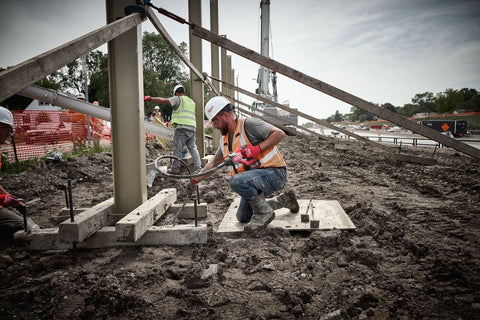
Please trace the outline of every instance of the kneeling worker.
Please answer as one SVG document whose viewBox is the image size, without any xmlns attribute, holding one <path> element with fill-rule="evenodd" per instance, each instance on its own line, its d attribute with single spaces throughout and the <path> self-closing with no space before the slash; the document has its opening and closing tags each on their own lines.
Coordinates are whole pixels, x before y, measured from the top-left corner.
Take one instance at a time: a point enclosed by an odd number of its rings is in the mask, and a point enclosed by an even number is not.
<svg viewBox="0 0 480 320">
<path fill-rule="evenodd" d="M 220 130 L 223 136 L 221 142 L 222 142 L 212 160 L 206 164 L 202 171 L 207 171 L 221 164 L 232 152 L 236 152 L 242 161 L 234 163 L 229 184 L 232 190 L 242 196 L 236 215 L 239 222 L 246 223 L 245 229 L 254 230 L 264 228 L 275 218 L 274 210 L 284 207 L 289 208 L 291 212 L 299 212 L 299 206 L 293 191 L 286 192 L 274 198 L 268 200 L 264 198 L 276 191 L 282 190 L 287 180 L 286 163 L 276 146 L 285 138 L 285 132 L 257 118 L 239 119 L 234 112 L 234 108 L 225 97 L 218 96 L 209 100 L 205 107 L 205 114 L 215 128 Z M 215 172 L 194 179 L 193 183 L 197 183 Z"/>
<path fill-rule="evenodd" d="M 14 233 L 24 228 L 23 218 L 17 214 L 12 210 L 18 210 L 23 213 L 26 208 L 25 204 L 13 197 L 0 185 L 0 242 L 11 242 L 13 238 Z M 0 144 L 4 143 L 6 139 L 12 135 L 13 121 L 13 114 L 7 109 L 0 106 Z M 0 169 L 2 164 L 0 159 Z"/>
</svg>

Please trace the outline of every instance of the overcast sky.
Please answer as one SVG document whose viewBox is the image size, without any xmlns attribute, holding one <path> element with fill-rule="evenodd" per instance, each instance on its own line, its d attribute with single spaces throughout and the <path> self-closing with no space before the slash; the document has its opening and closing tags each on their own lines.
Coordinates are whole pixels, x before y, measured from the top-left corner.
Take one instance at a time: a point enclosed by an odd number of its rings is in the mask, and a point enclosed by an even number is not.
<svg viewBox="0 0 480 320">
<path fill-rule="evenodd" d="M 415 94 L 427 91 L 437 93 L 449 89 L 474 88 L 480 91 L 480 1 L 420 0 L 369 0 L 359 1 L 337 0 L 271 0 L 270 10 L 272 42 L 270 52 L 272 58 L 304 73 L 368 101 L 381 104 L 388 102 L 396 106 L 402 106 L 411 101 Z M 105 25 L 105 2 L 101 0 L 0 1 L 0 67 L 15 65 L 100 27 Z M 238 43 L 260 53 L 260 11 L 259 0 L 219 0 L 219 33 Z M 316 117 L 325 118 L 338 111 L 343 114 L 350 112 L 351 106 L 279 74 L 278 83 L 279 102 L 289 100 L 291 106 Z M 232 53 L 232 63 L 239 86 L 253 92 L 257 86 L 256 79 L 259 65 Z M 188 28 L 159 14 L 160 20 L 177 43 L 183 41 L 188 43 Z M 188 19 L 188 0 L 152 0 L 153 4 Z M 210 74 L 210 43 L 203 41 L 203 71 Z M 209 0 L 202 0 L 202 26 L 210 29 Z M 156 32 L 152 24 L 147 21 L 142 24 L 142 31 Z M 240 95 L 240 100 L 250 103 L 252 98 Z"/>
</svg>

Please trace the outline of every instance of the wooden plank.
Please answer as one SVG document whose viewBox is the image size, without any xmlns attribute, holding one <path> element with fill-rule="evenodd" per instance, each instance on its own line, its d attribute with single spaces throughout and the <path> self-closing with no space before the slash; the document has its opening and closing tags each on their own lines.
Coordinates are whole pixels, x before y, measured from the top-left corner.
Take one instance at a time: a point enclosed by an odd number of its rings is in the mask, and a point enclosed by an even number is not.
<svg viewBox="0 0 480 320">
<path fill-rule="evenodd" d="M 310 216 L 310 220 L 319 220 L 319 228 L 310 228 L 310 222 L 301 222 L 301 214 L 305 213 L 310 200 L 300 199 L 298 201 L 300 208 L 299 213 L 292 213 L 286 208 L 275 210 L 275 219 L 266 228 L 280 228 L 288 230 L 301 231 L 326 230 L 332 230 L 336 229 L 345 230 L 350 230 L 355 229 L 355 226 L 340 205 L 338 201 L 334 200 L 312 200 L 314 213 L 314 217 Z M 243 232 L 245 224 L 240 223 L 236 218 L 236 212 L 241 198 L 236 198 L 232 203 L 218 228 L 217 232 L 221 233 L 226 232 Z"/>
<path fill-rule="evenodd" d="M 111 221 L 108 215 L 113 213 L 114 209 L 114 199 L 113 197 L 89 209 L 87 209 L 75 216 L 75 221 L 66 220 L 59 225 L 59 241 L 65 243 L 69 243 L 82 241 L 103 227 L 108 225 Z"/>
<path fill-rule="evenodd" d="M 244 94 L 249 96 L 255 99 L 263 101 L 276 107 L 310 120 L 316 123 L 329 128 L 343 133 L 349 136 L 355 137 L 357 140 L 362 141 L 375 147 L 378 147 L 388 151 L 392 151 L 388 146 L 369 140 L 369 139 L 342 128 L 336 126 L 326 121 L 316 118 L 304 113 L 294 109 L 288 107 L 271 100 L 259 95 L 250 92 L 246 90 L 222 81 L 225 86 Z"/>
<path fill-rule="evenodd" d="M 345 102 L 377 116 L 392 122 L 402 127 L 410 130 L 452 148 L 471 156 L 480 159 L 480 150 L 474 147 L 456 140 L 440 133 L 426 126 L 420 125 L 384 108 L 381 108 L 371 103 L 319 80 L 262 55 L 254 51 L 244 47 L 226 38 L 221 37 L 198 25 L 190 24 L 193 34 L 241 56 L 311 87 L 335 98 Z M 310 116 L 306 117 L 303 115 L 300 116 L 313 121 Z M 281 108 L 281 104 L 276 105 Z"/>
<path fill-rule="evenodd" d="M 140 13 L 135 13 L 122 18 L 116 21 L 56 48 L 41 54 L 24 62 L 6 70 L 0 72 L 0 101 L 7 99 L 22 89 L 32 84 L 46 76 L 58 70 L 69 63 L 93 50 L 103 44 L 113 39 L 143 22 Z"/>
<path fill-rule="evenodd" d="M 164 189 L 154 196 L 143 203 L 138 207 L 129 213 L 119 221 L 115 225 L 118 241 L 135 242 L 163 215 L 171 204 L 176 201 L 176 189 L 172 188 Z"/>
<path fill-rule="evenodd" d="M 153 9 L 149 7 L 146 7 L 147 12 L 147 16 L 153 25 L 171 48 L 179 57 L 190 69 L 190 70 L 196 74 L 198 78 L 208 85 L 216 95 L 221 95 L 218 91 L 209 80 L 205 78 L 205 77 L 183 53 L 179 48 L 161 23 Z"/>
<path fill-rule="evenodd" d="M 208 237 L 207 225 L 200 225 L 196 226 L 188 224 L 189 225 L 163 226 L 161 227 L 153 226 L 136 242 L 118 242 L 115 227 L 104 227 L 90 237 L 76 244 L 76 248 L 92 249 L 119 246 L 162 245 L 179 245 L 202 244 L 207 243 Z M 30 250 L 34 250 L 38 251 L 45 250 L 66 250 L 73 249 L 73 243 L 64 243 L 59 241 L 59 228 L 48 228 L 46 229 L 36 229 L 29 233 L 22 231 L 18 231 L 14 236 L 14 241 L 19 244 L 24 245 Z"/>
<path fill-rule="evenodd" d="M 238 109 L 243 113 L 252 117 L 256 117 L 281 129 L 285 131 L 288 131 L 295 135 L 300 135 L 306 137 L 307 139 L 311 139 L 315 136 L 323 140 L 329 140 L 328 138 L 317 133 L 305 127 L 292 123 L 292 125 L 304 131 L 310 132 L 311 136 L 304 133 L 296 130 L 279 124 L 269 120 L 266 118 L 253 113 L 241 108 L 237 106 Z M 252 107 L 241 101 L 233 99 L 233 101 L 243 105 L 250 108 Z M 260 112 L 264 115 L 268 113 L 260 109 L 256 109 L 255 112 Z M 270 114 L 267 114 L 275 119 L 282 121 L 283 119 Z"/>
</svg>

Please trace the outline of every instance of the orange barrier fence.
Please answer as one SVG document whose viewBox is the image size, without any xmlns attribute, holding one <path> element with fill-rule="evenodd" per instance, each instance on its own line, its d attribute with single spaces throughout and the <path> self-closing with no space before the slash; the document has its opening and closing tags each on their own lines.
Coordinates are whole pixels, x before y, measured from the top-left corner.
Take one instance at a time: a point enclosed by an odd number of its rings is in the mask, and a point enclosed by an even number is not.
<svg viewBox="0 0 480 320">
<path fill-rule="evenodd" d="M 88 139 L 87 116 L 76 112 L 70 111 L 27 110 L 19 111 L 16 110 L 12 112 L 14 119 L 14 127 L 13 131 L 14 135 L 15 149 L 10 141 L 4 144 L 0 145 L 1 152 L 8 162 L 13 162 L 42 157 L 48 155 L 53 151 L 70 152 L 74 146 L 79 145 L 86 144 Z M 91 141 L 109 145 L 111 138 L 111 133 L 110 129 L 104 121 L 98 118 L 90 117 L 90 133 Z"/>
</svg>

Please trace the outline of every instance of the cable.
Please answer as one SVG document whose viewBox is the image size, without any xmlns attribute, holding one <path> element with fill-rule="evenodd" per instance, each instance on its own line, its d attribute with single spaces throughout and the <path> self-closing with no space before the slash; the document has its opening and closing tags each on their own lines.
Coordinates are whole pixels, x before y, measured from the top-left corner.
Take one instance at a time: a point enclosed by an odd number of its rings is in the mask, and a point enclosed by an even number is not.
<svg viewBox="0 0 480 320">
<path fill-rule="evenodd" d="M 170 155 L 166 155 L 158 157 L 154 160 L 154 164 L 157 171 L 162 175 L 170 178 L 181 179 L 194 179 L 192 178 L 203 176 L 219 169 L 226 165 L 230 165 L 232 156 L 231 155 L 223 162 L 219 165 L 211 169 L 199 173 L 193 174 L 192 175 L 190 169 L 188 166 L 183 160 L 177 157 Z M 170 174 L 165 172 L 160 169 L 158 165 L 158 161 L 164 159 L 168 159 L 166 158 L 179 160 L 187 169 L 189 173 L 188 175 L 180 175 Z"/>
</svg>

